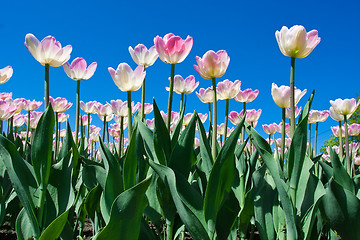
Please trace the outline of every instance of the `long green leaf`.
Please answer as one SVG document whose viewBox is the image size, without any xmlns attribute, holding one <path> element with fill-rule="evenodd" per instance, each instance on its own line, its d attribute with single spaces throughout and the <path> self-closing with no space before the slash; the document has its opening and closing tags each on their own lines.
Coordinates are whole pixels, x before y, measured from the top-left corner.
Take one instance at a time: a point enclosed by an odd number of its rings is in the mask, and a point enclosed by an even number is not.
<svg viewBox="0 0 360 240">
<path fill-rule="evenodd" d="M 160 163 L 164 165 L 167 165 L 169 160 L 170 160 L 171 148 L 171 142 L 168 129 L 167 128 L 161 115 L 156 103 L 155 99 L 153 100 L 154 122 L 154 131 L 153 135 L 154 147 L 155 152 Z M 170 117 L 172 116 L 168 116 L 166 117 Z"/>
<path fill-rule="evenodd" d="M 58 217 L 49 225 L 47 227 L 43 232 L 40 237 L 39 240 L 56 240 L 60 235 L 67 221 L 68 216 L 70 208 L 64 212 Z"/>
<path fill-rule="evenodd" d="M 115 200 L 112 206 L 111 211 L 110 221 L 106 226 L 99 234 L 95 236 L 95 240 L 122 239 L 126 239 L 133 240 L 138 239 L 140 231 L 140 225 L 144 210 L 147 204 L 145 193 L 151 181 L 151 176 L 146 179 L 133 187 L 125 191 L 118 196 Z"/>
<path fill-rule="evenodd" d="M 137 140 L 139 133 L 137 128 L 135 124 L 135 128 L 133 130 L 133 134 L 126 152 L 123 169 L 123 174 L 124 190 L 126 190 L 136 185 L 136 176 L 138 163 L 137 160 L 137 151 L 136 153 L 137 147 L 136 149 Z"/>
<path fill-rule="evenodd" d="M 333 168 L 333 174 L 334 180 L 338 183 L 344 188 L 352 192 L 353 193 L 355 193 L 355 189 L 353 180 L 351 178 L 347 172 L 344 167 L 341 163 L 339 157 L 333 149 L 331 147 L 330 151 L 331 161 Z"/>
</svg>

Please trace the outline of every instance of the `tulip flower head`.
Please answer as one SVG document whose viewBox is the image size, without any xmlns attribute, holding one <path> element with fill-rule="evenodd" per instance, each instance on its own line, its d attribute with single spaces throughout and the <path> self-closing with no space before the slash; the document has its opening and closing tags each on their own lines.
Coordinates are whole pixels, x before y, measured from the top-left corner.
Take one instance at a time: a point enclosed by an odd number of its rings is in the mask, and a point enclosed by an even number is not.
<svg viewBox="0 0 360 240">
<path fill-rule="evenodd" d="M 192 75 L 188 76 L 185 80 L 181 75 L 175 75 L 174 78 L 174 91 L 179 94 L 189 94 L 193 92 L 198 86 L 199 84 L 199 82 L 195 82 L 195 77 Z M 166 90 L 169 91 L 169 89 L 170 88 L 166 87 Z M 170 82 L 170 77 L 169 80 Z"/>
<path fill-rule="evenodd" d="M 241 81 L 237 80 L 233 82 L 232 82 L 227 79 L 223 81 L 218 83 L 216 89 L 218 96 L 218 97 L 220 100 L 231 99 L 235 97 L 239 92 L 240 91 Z"/>
<path fill-rule="evenodd" d="M 90 101 L 86 103 L 85 103 L 82 101 L 80 101 L 80 107 L 85 113 L 90 114 L 94 114 L 96 113 L 96 109 L 95 106 L 97 103 L 97 101 Z"/>
<path fill-rule="evenodd" d="M 209 87 L 205 89 L 204 88 L 200 88 L 199 90 L 199 94 L 197 91 L 196 94 L 200 100 L 201 101 L 204 103 L 212 103 L 213 101 L 213 91 L 212 87 Z"/>
<path fill-rule="evenodd" d="M 301 111 L 302 107 L 295 106 L 295 118 L 297 118 Z M 286 118 L 290 119 L 291 110 L 290 108 L 286 108 L 285 115 Z"/>
<path fill-rule="evenodd" d="M 184 40 L 182 38 L 171 33 L 167 33 L 162 39 L 159 35 L 154 38 L 154 44 L 157 51 L 160 59 L 165 63 L 174 64 L 183 62 L 184 60 L 188 55 L 192 48 L 193 44 L 193 38 L 189 36 Z"/>
<path fill-rule="evenodd" d="M 110 116 L 114 113 L 113 112 L 111 105 L 107 103 L 103 105 L 104 104 L 98 103 L 95 105 L 96 111 L 97 109 L 97 114 L 100 116 Z"/>
<path fill-rule="evenodd" d="M 114 82 L 120 90 L 126 92 L 133 91 L 137 91 L 141 87 L 146 74 L 144 70 L 144 66 L 140 65 L 133 71 L 130 66 L 126 63 L 120 63 L 115 71 L 113 68 L 109 67 L 108 70 Z"/>
<path fill-rule="evenodd" d="M 47 64 L 54 67 L 59 67 L 61 66 L 70 59 L 70 54 L 72 51 L 72 46 L 68 45 L 63 48 L 60 43 L 54 37 L 50 36 L 45 37 L 41 42 L 32 34 L 30 33 L 25 36 L 25 46 L 36 60 L 43 65 Z"/>
<path fill-rule="evenodd" d="M 341 115 L 347 115 L 351 116 L 356 110 L 358 107 L 360 103 L 360 100 L 357 102 L 355 98 L 351 98 L 353 99 L 347 99 L 341 100 L 343 99 L 337 99 L 334 101 L 330 100 L 330 104 L 331 104 L 335 112 Z"/>
<path fill-rule="evenodd" d="M 290 131 L 290 124 L 286 123 L 285 124 L 285 132 L 287 135 Z M 281 133 L 282 127 L 282 122 L 278 124 L 278 132 Z"/>
<path fill-rule="evenodd" d="M 323 122 L 329 117 L 330 113 L 328 110 L 320 111 L 316 110 L 312 110 L 309 112 L 308 123 L 309 124 L 311 124 L 319 122 Z"/>
<path fill-rule="evenodd" d="M 49 100 L 52 105 L 53 111 L 58 113 L 62 113 L 68 110 L 72 105 L 72 103 L 68 102 L 67 99 L 59 97 L 55 99 L 54 99 L 50 96 L 49 95 Z"/>
<path fill-rule="evenodd" d="M 153 110 L 153 105 L 150 103 L 144 103 L 144 114 L 146 115 L 152 112 Z M 140 111 L 141 109 L 141 103 L 140 105 Z"/>
<path fill-rule="evenodd" d="M 241 112 L 241 114 L 235 111 L 231 111 L 228 116 L 228 118 L 232 124 L 237 125 L 241 122 L 242 114 Z"/>
<path fill-rule="evenodd" d="M 5 93 L 0 93 L 0 100 L 5 100 L 9 98 L 12 98 L 12 92 L 8 93 L 3 92 Z"/>
<path fill-rule="evenodd" d="M 64 122 L 69 118 L 69 114 L 62 113 L 58 113 L 58 122 L 60 123 Z"/>
<path fill-rule="evenodd" d="M 331 127 L 331 130 L 333 134 L 335 137 L 339 137 L 339 126 L 333 126 L 335 127 Z M 343 137 L 345 136 L 345 128 L 343 125 L 341 128 L 341 132 Z"/>
<path fill-rule="evenodd" d="M 177 112 L 172 111 L 171 113 L 170 124 L 173 124 L 177 122 L 179 118 L 179 113 Z M 163 119 L 166 124 L 167 121 L 167 113 L 166 113 L 162 111 L 160 111 L 160 115 L 161 114 Z"/>
<path fill-rule="evenodd" d="M 146 122 L 146 123 L 150 129 L 154 129 L 154 120 L 156 119 L 152 118 L 154 119 L 149 120 L 151 119 L 147 119 Z"/>
<path fill-rule="evenodd" d="M 15 105 L 10 104 L 9 102 L 4 100 L 0 100 L 0 120 L 6 120 L 10 118 L 15 114 L 18 107 Z"/>
<path fill-rule="evenodd" d="M 97 63 L 95 62 L 91 63 L 88 67 L 86 61 L 82 58 L 75 58 L 70 65 L 67 61 L 63 66 L 64 70 L 68 77 L 76 81 L 86 80 L 93 76 L 94 73 L 97 67 Z"/>
<path fill-rule="evenodd" d="M 80 116 L 82 121 L 82 126 L 86 126 L 92 122 L 92 116 L 90 116 L 90 119 L 88 115 L 82 115 L 84 116 Z"/>
<path fill-rule="evenodd" d="M 16 127 L 21 127 L 25 122 L 24 115 L 17 113 L 19 114 L 15 114 L 13 117 L 13 126 Z"/>
<path fill-rule="evenodd" d="M 114 114 L 121 117 L 127 117 L 128 111 L 127 105 L 127 101 L 117 100 L 111 100 L 111 107 Z M 131 110 L 133 115 L 141 106 L 141 104 L 140 103 L 134 104 L 134 101 L 132 101 L 131 104 Z"/>
<path fill-rule="evenodd" d="M 13 73 L 13 68 L 10 66 L 8 66 L 2 69 L 0 69 L 0 84 L 4 84 L 5 83 L 12 77 Z"/>
<path fill-rule="evenodd" d="M 243 102 L 247 103 L 251 102 L 258 96 L 259 92 L 257 89 L 253 91 L 252 89 L 247 89 L 243 91 L 241 89 L 239 92 L 235 97 L 235 100 L 238 102 Z"/>
<path fill-rule="evenodd" d="M 196 60 L 198 65 L 194 65 L 195 70 L 201 75 L 204 79 L 209 80 L 216 78 L 222 77 L 225 73 L 229 64 L 230 60 L 230 58 L 225 50 L 220 50 L 217 52 L 212 51 L 214 50 L 210 50 L 204 54 L 202 58 L 196 56 Z"/>
<path fill-rule="evenodd" d="M 208 116 L 208 114 L 204 113 L 206 114 L 198 113 L 198 115 L 202 123 L 203 123 L 207 120 Z"/>
<path fill-rule="evenodd" d="M 42 104 L 42 102 L 41 101 L 37 101 L 33 100 L 32 101 L 28 100 L 26 100 L 26 103 L 23 109 L 27 111 L 33 111 L 38 109 Z"/>
<path fill-rule="evenodd" d="M 318 44 L 322 40 L 318 36 L 318 30 L 313 30 L 307 33 L 304 27 L 300 25 L 295 25 L 289 29 L 284 25 L 280 31 L 276 31 L 275 36 L 279 46 L 281 52 L 286 56 L 294 58 L 304 58 L 309 55 Z"/>
<path fill-rule="evenodd" d="M 272 85 L 271 94 L 275 103 L 280 107 L 283 108 L 290 108 L 290 87 L 283 85 L 282 84 L 279 88 L 274 82 Z M 306 89 L 302 91 L 298 89 L 295 88 L 295 95 L 294 99 L 295 105 L 299 102 L 301 98 L 305 95 L 307 91 Z"/>
<path fill-rule="evenodd" d="M 354 123 L 352 125 L 351 123 L 348 127 L 348 131 L 350 136 L 356 136 L 360 134 L 360 124 Z"/>
<path fill-rule="evenodd" d="M 129 47 L 129 52 L 132 58 L 137 65 L 143 65 L 145 68 L 150 66 L 154 64 L 154 63 L 158 57 L 158 54 L 154 45 L 150 48 L 148 50 L 146 46 L 142 44 L 138 44 L 134 49 L 130 46 Z"/>
<path fill-rule="evenodd" d="M 262 125 L 264 132 L 270 135 L 272 135 L 276 133 L 277 132 L 281 132 L 281 128 L 280 130 L 279 127 L 276 123 L 274 123 L 267 125 L 268 124 L 264 124 Z"/>
<path fill-rule="evenodd" d="M 246 122 L 251 123 L 249 124 L 257 122 L 262 112 L 262 110 L 260 109 L 258 110 L 252 109 L 250 110 L 246 110 L 246 119 L 245 117 Z M 243 109 L 240 113 L 240 116 L 243 116 Z M 255 127 L 254 125 L 253 127 Z"/>
</svg>

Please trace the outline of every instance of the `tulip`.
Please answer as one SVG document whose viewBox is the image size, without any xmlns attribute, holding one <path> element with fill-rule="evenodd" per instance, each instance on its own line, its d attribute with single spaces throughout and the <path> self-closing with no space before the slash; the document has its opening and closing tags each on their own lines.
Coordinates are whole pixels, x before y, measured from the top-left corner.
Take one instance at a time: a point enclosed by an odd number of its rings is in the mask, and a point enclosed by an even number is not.
<svg viewBox="0 0 360 240">
<path fill-rule="evenodd" d="M 24 115 L 17 113 L 19 114 L 15 114 L 13 117 L 13 124 L 15 128 L 21 127 L 25 122 Z"/>
<path fill-rule="evenodd" d="M 208 116 L 208 114 L 206 114 L 198 113 L 198 115 L 200 119 L 200 120 L 203 124 L 206 120 Z"/>
<path fill-rule="evenodd" d="M 353 99 L 347 99 L 341 100 L 343 99 L 337 99 L 334 101 L 330 100 L 330 104 L 331 104 L 335 112 L 341 115 L 347 115 L 346 118 L 348 118 L 355 112 L 358 107 L 360 103 L 360 100 L 357 102 L 355 98 L 351 98 Z"/>
<path fill-rule="evenodd" d="M 283 54 L 287 56 L 291 57 L 291 63 L 290 86 L 290 100 L 291 116 L 290 121 L 291 129 L 290 134 L 292 138 L 295 128 L 295 110 L 294 108 L 296 104 L 295 93 L 295 67 L 295 58 L 303 58 L 310 54 L 320 41 L 317 30 L 313 30 L 307 33 L 304 27 L 300 25 L 295 25 L 289 29 L 284 26 L 280 31 L 276 31 L 275 35 L 280 49 Z M 295 189 L 291 189 L 291 197 L 294 203 L 295 198 L 293 190 Z"/>
<path fill-rule="evenodd" d="M 9 98 L 12 98 L 12 93 L 0 93 L 0 100 L 5 100 Z"/>
<path fill-rule="evenodd" d="M 238 102 L 248 103 L 253 101 L 258 95 L 259 94 L 259 90 L 257 90 L 257 89 L 253 91 L 252 89 L 247 89 L 243 91 L 241 89 L 239 92 L 235 97 L 235 100 Z"/>
<path fill-rule="evenodd" d="M 49 101 L 52 105 L 53 109 L 55 113 L 61 113 L 67 111 L 72 105 L 72 103 L 68 102 L 67 99 L 59 97 L 55 99 L 53 99 L 50 95 L 49 97 Z"/>
<path fill-rule="evenodd" d="M 173 124 L 177 122 L 179 118 L 179 113 L 177 112 L 172 111 L 171 114 L 170 120 L 170 124 Z M 165 123 L 166 122 L 168 121 L 168 114 L 162 111 L 160 111 L 160 113 Z"/>
<path fill-rule="evenodd" d="M 333 127 L 332 125 L 331 130 L 334 136 L 338 138 L 340 135 L 339 126 L 335 126 Z M 341 128 L 341 134 L 344 135 L 345 135 L 345 129 L 343 125 Z"/>
<path fill-rule="evenodd" d="M 356 156 L 358 157 L 354 157 L 354 164 L 358 166 L 360 165 L 360 156 Z"/>
<path fill-rule="evenodd" d="M 89 125 L 92 121 L 92 117 L 88 115 L 83 115 L 82 117 L 81 115 L 82 125 L 83 126 L 89 126 Z"/>
<path fill-rule="evenodd" d="M 25 123 L 29 122 L 29 127 L 32 129 L 36 129 L 38 123 L 42 114 L 43 114 L 42 112 L 32 111 L 30 115 L 30 121 L 25 121 Z"/>
<path fill-rule="evenodd" d="M 130 142 L 132 132 L 132 128 L 131 107 L 131 91 L 137 91 L 141 86 L 144 80 L 146 73 L 144 70 L 144 66 L 140 65 L 133 71 L 130 66 L 126 63 L 121 63 L 115 71 L 113 68 L 109 67 L 108 70 L 113 79 L 114 82 L 118 87 L 121 91 L 127 92 L 128 108 L 128 113 L 129 125 L 128 132 L 129 140 Z"/>
<path fill-rule="evenodd" d="M 156 50 L 155 46 L 152 47 L 148 50 L 145 45 L 141 44 L 139 44 L 133 49 L 130 45 L 129 50 L 130 54 L 132 58 L 137 65 L 143 65 L 144 67 L 145 68 L 150 66 L 154 64 L 154 63 L 158 57 L 158 54 Z M 142 84 L 142 98 L 141 105 L 142 105 L 141 109 L 144 109 L 145 97 L 145 78 Z M 141 119 L 144 120 L 145 114 L 143 110 L 141 114 Z"/>
<path fill-rule="evenodd" d="M 251 123 L 257 122 L 262 112 L 262 110 L 260 109 L 258 110 L 253 109 L 249 110 L 246 110 L 246 116 L 245 120 L 251 125 L 253 124 Z M 240 113 L 241 116 L 243 116 L 243 109 Z"/>
<path fill-rule="evenodd" d="M 58 122 L 60 123 L 64 122 L 69 118 L 69 114 L 62 113 L 58 113 Z"/>
<path fill-rule="evenodd" d="M 275 123 L 274 123 L 267 125 L 268 124 L 264 124 L 262 125 L 264 132 L 268 134 L 268 135 L 272 135 L 279 131 L 279 126 Z"/>
<path fill-rule="evenodd" d="M 295 106 L 295 118 L 297 118 L 301 111 L 302 107 Z M 285 114 L 286 118 L 290 119 L 291 117 L 291 110 L 290 108 L 286 108 L 286 112 Z"/>
<path fill-rule="evenodd" d="M 70 65 L 67 61 L 63 66 L 64 70 L 68 77 L 76 81 L 77 81 L 76 100 L 76 118 L 75 131 L 75 135 L 77 136 L 79 131 L 79 127 L 80 105 L 80 81 L 82 80 L 86 80 L 93 76 L 94 73 L 97 67 L 97 63 L 95 62 L 91 63 L 88 67 L 86 61 L 82 58 L 75 58 Z M 78 142 L 76 137 L 75 142 L 76 145 Z"/>
<path fill-rule="evenodd" d="M 3 120 L 7 120 L 13 116 L 18 108 L 16 105 L 12 105 L 8 102 L 4 100 L 0 100 L 0 122 L 2 123 Z"/>
<path fill-rule="evenodd" d="M 151 119 L 147 119 L 146 122 L 146 123 L 150 129 L 154 129 L 154 120 L 156 119 L 152 118 L 154 119 L 149 120 Z"/>
<path fill-rule="evenodd" d="M 201 88 L 199 90 L 199 94 L 197 91 L 196 94 L 200 100 L 201 101 L 204 103 L 209 103 L 209 104 L 213 102 L 213 91 L 212 87 L 208 87 L 207 89 Z"/>
<path fill-rule="evenodd" d="M 271 94 L 275 103 L 280 107 L 283 108 L 290 108 L 290 87 L 282 85 L 279 88 L 274 82 L 272 85 Z M 295 105 L 299 102 L 301 98 L 305 95 L 307 91 L 306 89 L 302 91 L 298 89 L 295 88 Z"/>
<path fill-rule="evenodd" d="M 102 140 L 105 141 L 105 133 L 107 128 L 106 125 L 107 121 L 107 117 L 112 115 L 113 113 L 111 106 L 109 103 L 107 103 L 103 105 L 101 103 L 97 103 L 95 106 L 95 107 L 97 111 L 98 117 L 103 116 L 103 120 L 102 118 L 103 124 L 103 131 Z M 107 136 L 107 140 L 109 140 L 108 135 Z"/>
<path fill-rule="evenodd" d="M 184 40 L 182 38 L 171 33 L 167 33 L 162 39 L 160 36 L 155 37 L 154 40 L 155 47 L 158 53 L 159 57 L 163 62 L 172 64 L 181 63 L 187 56 L 191 50 L 193 45 L 193 38 L 189 36 Z"/>
<path fill-rule="evenodd" d="M 40 107 L 42 103 L 41 101 L 37 101 L 33 100 L 32 101 L 28 100 L 26 100 L 26 103 L 23 109 L 27 111 L 32 111 L 36 110 Z"/>
<path fill-rule="evenodd" d="M 97 101 L 90 101 L 86 103 L 85 103 L 82 101 L 80 101 L 80 107 L 85 113 L 90 114 L 94 114 L 96 113 L 96 109 L 95 106 L 97 103 Z"/>
<path fill-rule="evenodd" d="M 113 113 L 118 116 L 123 117 L 127 117 L 127 105 L 128 105 L 127 101 L 117 100 L 111 100 L 111 108 Z M 134 100 L 132 103 L 131 101 L 131 111 L 133 115 L 141 106 L 140 103 L 134 104 Z"/>
<path fill-rule="evenodd" d="M 145 114 L 143 115 L 146 115 L 152 112 L 153 110 L 153 105 L 150 103 L 144 103 L 142 107 L 141 105 L 141 109 L 140 107 L 141 111 Z"/>
<path fill-rule="evenodd" d="M 212 118 L 213 123 L 212 134 L 213 134 L 212 139 L 212 157 L 214 162 L 217 155 L 216 143 L 217 129 L 217 103 L 216 78 L 222 77 L 225 73 L 230 61 L 230 58 L 225 50 L 221 50 L 215 53 L 214 51 L 210 50 L 204 54 L 202 58 L 196 56 L 196 60 L 198 65 L 194 65 L 195 70 L 206 80 L 212 80 L 212 86 L 214 90 L 213 93 L 213 120 Z"/>
<path fill-rule="evenodd" d="M 348 126 L 349 135 L 352 136 L 356 136 L 360 134 L 360 124 L 354 123 Z"/>
<path fill-rule="evenodd" d="M 284 25 L 280 31 L 276 31 L 275 35 L 281 52 L 286 56 L 293 58 L 304 58 L 309 55 L 318 44 L 322 40 L 318 36 L 318 30 L 313 30 L 307 33 L 304 27 L 300 25 L 295 25 L 289 29 Z"/>
<path fill-rule="evenodd" d="M 183 126 L 187 126 L 189 123 L 193 115 L 193 113 L 187 113 L 189 114 L 185 114 L 183 118 L 183 123 L 182 124 Z"/>
<path fill-rule="evenodd" d="M 317 147 L 317 142 L 318 124 L 319 122 L 323 122 L 327 119 L 330 114 L 331 113 L 327 110 L 321 111 L 315 110 L 311 110 L 309 113 L 308 119 L 309 129 L 309 144 L 310 146 L 311 138 L 311 124 L 316 123 L 315 133 L 314 146 L 314 155 L 316 155 Z M 315 167 L 316 173 L 317 175 L 317 164 Z"/>
<path fill-rule="evenodd" d="M 4 84 L 5 83 L 12 77 L 13 73 L 13 68 L 10 66 L 8 66 L 2 69 L 0 69 L 0 84 Z"/>
<path fill-rule="evenodd" d="M 62 66 L 66 62 L 70 59 L 70 54 L 72 50 L 72 46 L 68 45 L 62 48 L 60 42 L 56 41 L 55 37 L 49 36 L 45 37 L 41 42 L 32 34 L 30 33 L 25 36 L 25 46 L 36 60 L 40 63 L 45 66 L 45 108 L 49 107 L 48 106 L 49 100 L 49 66 L 58 67 Z"/>
</svg>

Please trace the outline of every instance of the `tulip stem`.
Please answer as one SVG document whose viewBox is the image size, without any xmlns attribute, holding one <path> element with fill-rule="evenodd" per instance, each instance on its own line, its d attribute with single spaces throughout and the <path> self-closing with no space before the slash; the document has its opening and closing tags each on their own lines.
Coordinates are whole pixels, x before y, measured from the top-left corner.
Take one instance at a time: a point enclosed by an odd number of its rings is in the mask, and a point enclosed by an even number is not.
<svg viewBox="0 0 360 240">
<path fill-rule="evenodd" d="M 216 78 L 212 78 L 213 96 L 213 118 L 212 139 L 212 154 L 213 162 L 215 162 L 216 161 L 217 153 L 216 143 L 217 139 L 217 103 L 216 84 Z"/>
<path fill-rule="evenodd" d="M 105 141 L 105 137 L 106 125 L 106 116 L 105 114 L 103 121 L 103 126 L 102 141 L 104 142 Z"/>
<path fill-rule="evenodd" d="M 89 142 L 90 130 L 90 113 L 88 113 L 87 128 L 87 142 Z"/>
<path fill-rule="evenodd" d="M 145 111 L 144 107 L 145 101 L 145 77 L 142 84 L 142 95 L 141 110 L 141 120 L 144 121 L 145 117 Z"/>
<path fill-rule="evenodd" d="M 226 99 L 226 103 L 225 114 L 225 122 L 224 120 L 225 126 L 224 133 L 223 146 L 225 142 L 227 137 L 227 134 L 228 120 L 229 104 L 229 99 Z"/>
<path fill-rule="evenodd" d="M 30 112 L 32 111 L 28 111 L 28 117 L 27 126 L 26 135 L 25 144 L 24 151 L 26 157 L 26 153 L 28 142 L 29 133 L 30 125 Z M 2 128 L 2 123 L 1 125 L 1 130 Z"/>
<path fill-rule="evenodd" d="M 45 110 L 47 109 L 49 102 L 49 64 L 45 64 Z"/>
<path fill-rule="evenodd" d="M 123 154 L 124 138 L 124 128 L 123 126 L 124 118 L 122 115 L 120 118 L 120 129 L 119 144 L 119 156 L 121 157 Z"/>
<path fill-rule="evenodd" d="M 345 133 L 345 143 L 346 159 L 347 171 L 350 177 L 352 177 L 351 165 L 350 161 L 349 150 L 349 143 L 348 134 L 347 117 L 345 113 L 344 117 Z"/>
<path fill-rule="evenodd" d="M 3 120 L 0 120 L 0 133 L 2 136 L 3 132 L 2 134 L 3 128 Z"/>
<path fill-rule="evenodd" d="M 245 137 L 245 126 L 243 126 L 242 128 L 241 139 L 242 137 L 241 142 L 242 143 L 244 143 Z M 243 102 L 243 116 L 246 115 L 246 102 Z"/>
<path fill-rule="evenodd" d="M 107 143 L 109 144 L 109 134 L 108 121 L 106 123 L 107 139 Z"/>
<path fill-rule="evenodd" d="M 211 109 L 211 103 L 208 103 L 209 113 L 209 126 L 211 126 L 212 122 L 212 121 L 211 112 L 212 114 Z"/>
<path fill-rule="evenodd" d="M 169 97 L 168 101 L 167 118 L 167 127 L 170 133 L 171 112 L 172 108 L 172 105 L 173 92 L 174 84 L 174 78 L 175 68 L 175 64 L 171 64 L 171 71 L 170 82 Z"/>
<path fill-rule="evenodd" d="M 183 108 L 184 97 L 184 93 L 181 93 L 180 107 L 180 114 Z"/>
<path fill-rule="evenodd" d="M 132 115 L 131 106 L 131 91 L 128 91 L 127 93 L 127 97 L 128 113 L 128 136 L 129 144 L 131 139 L 132 133 L 132 117 L 131 113 Z"/>
<path fill-rule="evenodd" d="M 342 130 L 341 121 L 339 121 L 339 150 L 341 161 L 342 163 L 343 159 L 343 150 L 342 135 Z"/>
<path fill-rule="evenodd" d="M 292 138 L 295 130 L 295 87 L 294 83 L 295 79 L 295 58 L 293 57 L 291 57 L 291 64 L 290 83 L 290 111 L 291 109 L 290 116 L 290 138 Z"/>
<path fill-rule="evenodd" d="M 75 81 L 77 82 L 76 99 L 76 118 L 75 135 L 75 144 L 76 146 L 78 145 L 78 141 L 79 125 L 80 109 L 80 81 Z"/>
<path fill-rule="evenodd" d="M 54 158 L 54 162 L 56 162 L 57 152 L 59 151 L 57 151 L 59 144 L 58 146 L 59 130 L 58 114 L 56 111 L 55 116 L 56 131 L 55 134 L 55 143 Z"/>
<path fill-rule="evenodd" d="M 281 138 L 281 152 L 280 165 L 282 169 L 284 168 L 285 152 L 285 127 L 286 109 L 284 108 L 282 108 L 282 121 Z"/>
<path fill-rule="evenodd" d="M 318 122 L 316 122 L 315 132 L 314 145 L 314 157 L 316 157 L 317 153 L 317 140 L 318 126 Z M 318 177 L 319 175 L 319 163 L 315 163 L 315 176 Z"/>
</svg>

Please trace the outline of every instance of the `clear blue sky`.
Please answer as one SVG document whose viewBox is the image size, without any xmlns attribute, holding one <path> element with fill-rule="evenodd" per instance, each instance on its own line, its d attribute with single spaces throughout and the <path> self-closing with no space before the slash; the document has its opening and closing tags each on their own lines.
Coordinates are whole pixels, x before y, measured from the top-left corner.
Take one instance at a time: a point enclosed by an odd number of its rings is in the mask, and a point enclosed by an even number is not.
<svg viewBox="0 0 360 240">
<path fill-rule="evenodd" d="M 190 1 L 46 1 L 20 1 L 3 1 L 0 17 L 0 69 L 10 64 L 14 69 L 14 74 L 10 81 L 0 86 L 2 92 L 13 92 L 13 97 L 42 100 L 44 88 L 44 67 L 35 60 L 24 46 L 24 38 L 27 33 L 32 33 L 40 40 L 51 34 L 64 46 L 69 44 L 73 46 L 71 61 L 77 57 L 83 57 L 89 64 L 94 61 L 98 62 L 98 67 L 93 77 L 81 83 L 81 99 L 85 101 L 96 100 L 102 103 L 115 99 L 126 100 L 126 95 L 117 88 L 108 72 L 107 67 L 116 68 L 119 63 L 126 62 L 133 68 L 137 67 L 128 53 L 128 46 L 134 47 L 140 42 L 151 48 L 153 44 L 153 38 L 158 35 L 162 36 L 171 32 L 184 38 L 188 35 L 193 36 L 194 44 L 192 50 L 184 62 L 176 65 L 175 73 L 186 77 L 192 73 L 203 88 L 210 87 L 211 81 L 203 80 L 194 69 L 195 56 L 201 56 L 208 50 L 226 50 L 231 58 L 227 72 L 219 81 L 226 79 L 233 81 L 238 79 L 242 81 L 242 89 L 251 88 L 260 90 L 258 98 L 248 105 L 249 109 L 263 109 L 257 130 L 265 136 L 260 125 L 281 121 L 281 109 L 275 105 L 270 94 L 272 81 L 279 85 L 289 85 L 290 67 L 290 58 L 283 56 L 278 47 L 274 32 L 284 26 L 303 25 L 307 30 L 318 29 L 321 42 L 307 58 L 296 60 L 295 86 L 309 91 L 299 105 L 304 106 L 312 90 L 316 90 L 313 109 L 324 110 L 330 107 L 329 100 L 355 97 L 360 91 L 358 50 L 360 35 L 359 3 L 352 1 L 339 2 L 331 1 L 220 1 Z M 146 101 L 151 102 L 154 96 L 162 110 L 166 110 L 168 93 L 164 88 L 169 85 L 170 66 L 158 59 L 153 66 L 147 69 L 146 84 Z M 50 67 L 50 95 L 54 97 L 64 97 L 75 103 L 76 82 L 67 77 L 62 67 L 56 68 Z M 188 96 L 187 112 L 192 112 L 195 108 L 198 112 L 207 113 L 207 106 L 199 101 L 195 93 Z M 330 126 L 338 124 L 330 118 L 320 126 L 319 142 L 323 142 L 331 134 Z M 242 104 L 232 100 L 229 109 L 240 112 Z M 218 118 L 223 121 L 225 101 L 220 101 Z M 68 111 L 73 126 L 75 118 L 75 105 Z M 175 95 L 173 108 L 178 111 L 180 96 Z M 140 101 L 141 90 L 133 94 L 134 101 Z M 100 125 L 100 120 L 94 115 L 95 124 Z"/>
</svg>

